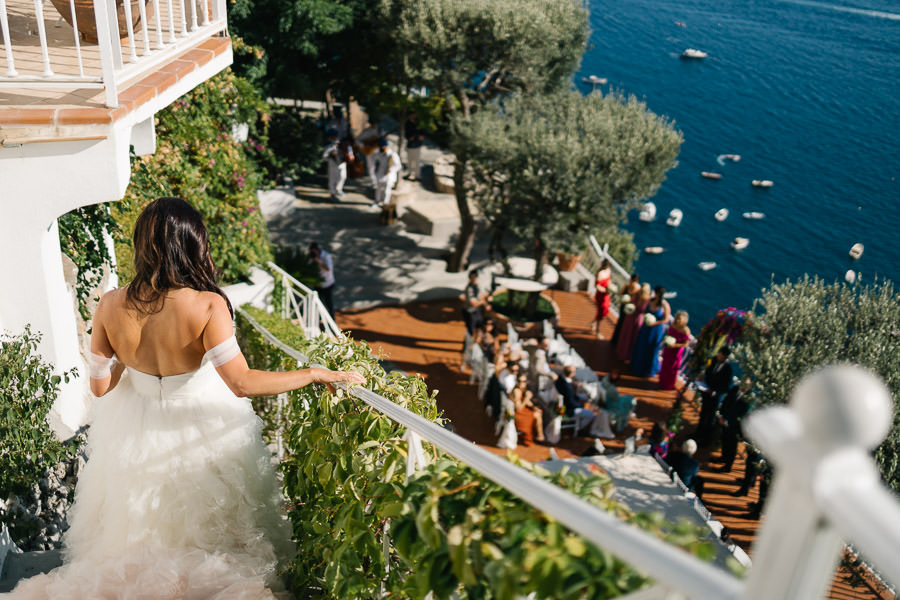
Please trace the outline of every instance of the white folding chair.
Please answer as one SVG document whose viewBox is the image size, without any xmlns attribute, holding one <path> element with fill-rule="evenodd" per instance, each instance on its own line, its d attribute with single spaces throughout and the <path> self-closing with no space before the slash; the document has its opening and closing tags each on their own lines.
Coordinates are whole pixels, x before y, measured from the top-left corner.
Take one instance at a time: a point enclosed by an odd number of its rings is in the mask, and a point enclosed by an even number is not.
<svg viewBox="0 0 900 600">
<path fill-rule="evenodd" d="M 508 343 L 511 347 L 519 343 L 519 337 L 518 333 L 513 326 L 511 322 L 507 322 L 507 338 Z"/>
<path fill-rule="evenodd" d="M 469 383 L 474 383 L 481 380 L 483 378 L 484 368 L 484 364 L 486 361 L 482 348 L 477 344 L 473 344 L 471 352 L 471 356 L 470 363 L 471 371 Z"/>
</svg>

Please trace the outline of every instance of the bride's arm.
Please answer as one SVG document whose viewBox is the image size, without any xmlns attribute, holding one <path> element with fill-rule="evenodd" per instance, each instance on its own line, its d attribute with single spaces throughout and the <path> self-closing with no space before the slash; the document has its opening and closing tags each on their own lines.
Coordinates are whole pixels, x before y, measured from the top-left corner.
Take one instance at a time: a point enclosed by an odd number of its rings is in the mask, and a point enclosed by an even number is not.
<svg viewBox="0 0 900 600">
<path fill-rule="evenodd" d="M 105 313 L 103 298 L 102 297 L 92 321 L 91 343 L 90 354 L 87 358 L 89 374 L 90 388 L 93 394 L 98 397 L 103 396 L 117 385 L 125 366 L 115 360 L 114 351 L 110 343 L 105 327 L 104 317 Z"/>
<path fill-rule="evenodd" d="M 362 385 L 366 382 L 362 375 L 354 371 L 335 371 L 319 368 L 311 368 L 280 372 L 261 371 L 249 368 L 245 358 L 238 348 L 237 354 L 222 364 L 217 365 L 216 369 L 228 387 L 238 396 L 259 396 L 272 395 L 300 388 L 312 383 L 322 383 L 328 385 L 339 382 Z M 202 339 L 206 352 L 233 336 L 231 316 L 223 299 L 217 297 L 213 302 L 212 314 L 203 333 Z"/>
</svg>

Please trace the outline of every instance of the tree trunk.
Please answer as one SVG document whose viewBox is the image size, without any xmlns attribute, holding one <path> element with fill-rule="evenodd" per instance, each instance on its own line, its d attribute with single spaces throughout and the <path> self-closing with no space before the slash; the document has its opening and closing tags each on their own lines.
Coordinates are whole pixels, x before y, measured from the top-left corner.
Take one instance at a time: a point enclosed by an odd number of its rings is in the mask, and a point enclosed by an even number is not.
<svg viewBox="0 0 900 600">
<path fill-rule="evenodd" d="M 540 282 L 542 277 L 543 267 L 547 263 L 548 252 L 546 247 L 541 240 L 538 240 L 535 246 L 534 258 L 535 260 L 535 267 L 534 280 Z M 529 296 L 526 306 L 525 312 L 528 317 L 533 319 L 537 312 L 537 308 L 540 292 L 532 292 Z"/>
<path fill-rule="evenodd" d="M 448 272 L 461 272 L 466 268 L 474 242 L 475 228 L 475 222 L 469 204 L 465 186 L 466 160 L 457 157 L 454 172 L 454 189 L 461 220 L 460 229 L 456 245 L 448 263 Z"/>
</svg>

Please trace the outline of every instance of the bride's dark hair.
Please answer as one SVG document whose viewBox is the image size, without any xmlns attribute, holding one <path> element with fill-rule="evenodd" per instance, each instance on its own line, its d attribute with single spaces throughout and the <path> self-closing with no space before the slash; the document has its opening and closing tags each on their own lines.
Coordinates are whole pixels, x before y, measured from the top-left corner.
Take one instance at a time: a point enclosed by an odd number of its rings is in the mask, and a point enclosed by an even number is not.
<svg viewBox="0 0 900 600">
<path fill-rule="evenodd" d="M 126 289 L 126 300 L 141 313 L 152 314 L 161 311 L 166 292 L 173 289 L 186 288 L 217 293 L 223 297 L 232 315 L 233 311 L 230 301 L 217 284 L 217 273 L 209 252 L 208 235 L 200 213 L 182 198 L 162 197 L 152 202 L 145 208 L 136 221 L 133 237 L 135 276 Z"/>
</svg>

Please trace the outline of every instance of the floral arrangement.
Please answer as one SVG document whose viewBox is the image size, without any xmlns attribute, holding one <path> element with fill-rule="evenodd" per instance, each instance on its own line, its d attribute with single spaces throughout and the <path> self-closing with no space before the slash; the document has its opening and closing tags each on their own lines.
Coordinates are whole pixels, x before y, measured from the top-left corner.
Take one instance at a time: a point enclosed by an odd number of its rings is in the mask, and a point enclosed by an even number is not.
<svg viewBox="0 0 900 600">
<path fill-rule="evenodd" d="M 618 293 L 620 289 L 618 285 L 611 281 L 607 287 L 607 289 L 608 293 L 613 294 Z"/>
<path fill-rule="evenodd" d="M 665 346 L 670 347 L 674 346 L 676 343 L 676 339 L 672 336 L 667 335 L 663 338 L 663 342 Z"/>
<path fill-rule="evenodd" d="M 656 325 L 657 321 L 656 317 L 651 313 L 646 313 L 643 318 L 644 325 L 650 327 Z"/>
<path fill-rule="evenodd" d="M 552 413 L 552 418 L 566 415 L 566 407 L 561 397 L 556 401 L 558 402 L 550 403 L 549 408 L 549 413 Z"/>
<path fill-rule="evenodd" d="M 630 295 L 628 294 L 623 294 L 621 297 L 621 302 L 624 304 L 630 303 L 632 299 Z"/>
<path fill-rule="evenodd" d="M 754 317 L 752 313 L 732 307 L 728 307 L 718 311 L 715 317 L 702 328 L 688 360 L 686 372 L 689 376 L 695 376 L 699 373 L 708 365 L 719 349 L 726 345 L 732 345 L 739 341 L 748 327 L 752 326 Z"/>
<path fill-rule="evenodd" d="M 634 313 L 636 309 L 635 305 L 633 303 L 629 302 L 627 303 L 626 303 L 623 309 L 625 313 L 625 314 L 630 315 Z"/>
</svg>

